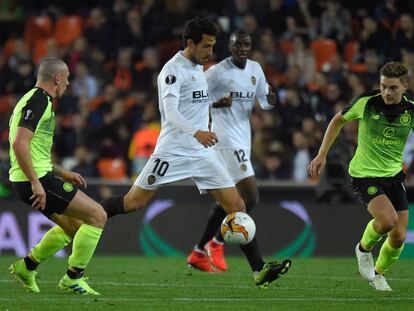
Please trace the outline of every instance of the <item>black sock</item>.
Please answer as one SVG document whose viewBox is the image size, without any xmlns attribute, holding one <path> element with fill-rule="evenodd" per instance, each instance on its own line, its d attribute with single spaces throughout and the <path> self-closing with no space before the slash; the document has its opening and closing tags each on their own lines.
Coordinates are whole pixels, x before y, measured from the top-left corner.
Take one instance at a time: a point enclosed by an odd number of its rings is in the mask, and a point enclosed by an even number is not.
<svg viewBox="0 0 414 311">
<path fill-rule="evenodd" d="M 115 196 L 102 200 L 100 203 L 103 207 L 107 214 L 107 218 L 112 217 L 116 215 L 125 213 L 123 203 L 124 196 Z"/>
<path fill-rule="evenodd" d="M 364 250 L 366 249 L 362 248 L 361 244 L 359 244 L 359 250 L 362 252 L 367 253 L 371 251 Z"/>
<path fill-rule="evenodd" d="M 219 231 L 221 223 L 226 216 L 226 214 L 222 207 L 216 203 L 213 209 L 213 211 L 208 220 L 203 234 L 197 245 L 200 249 L 204 249 L 204 245 Z"/>
<path fill-rule="evenodd" d="M 26 256 L 24 259 L 25 264 L 27 269 L 31 271 L 37 270 L 35 269 L 38 267 L 38 263 L 34 262 L 29 256 Z"/>
<path fill-rule="evenodd" d="M 215 239 L 220 242 L 223 243 L 224 243 L 224 239 L 221 233 L 220 227 L 219 229 L 215 235 Z"/>
<path fill-rule="evenodd" d="M 68 269 L 66 273 L 69 277 L 69 278 L 74 279 L 79 279 L 83 277 L 83 275 L 84 269 L 76 268 L 72 268 L 77 271 L 75 272 L 69 269 Z"/>
<path fill-rule="evenodd" d="M 262 268 L 265 262 L 264 262 L 260 253 L 256 239 L 254 238 L 251 242 L 245 245 L 241 246 L 241 248 L 244 254 L 250 265 L 253 272 L 256 271 L 260 271 Z"/>
</svg>

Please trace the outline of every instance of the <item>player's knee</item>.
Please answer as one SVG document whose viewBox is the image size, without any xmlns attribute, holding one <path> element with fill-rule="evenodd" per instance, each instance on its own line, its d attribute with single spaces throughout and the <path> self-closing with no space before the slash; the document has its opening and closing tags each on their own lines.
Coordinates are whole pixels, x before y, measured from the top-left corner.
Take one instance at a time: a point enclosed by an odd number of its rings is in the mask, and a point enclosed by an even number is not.
<svg viewBox="0 0 414 311">
<path fill-rule="evenodd" d="M 397 222 L 397 217 L 394 217 L 390 216 L 383 220 L 379 223 L 379 229 L 380 233 L 387 233 L 394 229 L 395 226 Z"/>
<path fill-rule="evenodd" d="M 244 202 L 242 198 L 240 197 L 236 198 L 235 198 L 233 205 L 234 207 L 234 211 L 237 212 L 246 212 L 246 207 Z"/>
<path fill-rule="evenodd" d="M 98 206 L 94 208 L 92 212 L 87 215 L 84 220 L 85 223 L 99 228 L 103 228 L 105 226 L 107 219 L 107 215 L 105 211 L 101 205 L 98 205 Z"/>
<path fill-rule="evenodd" d="M 96 214 L 95 215 L 96 221 L 99 226 L 103 228 L 105 226 L 107 219 L 107 215 L 105 211 L 101 205 L 97 210 Z"/>
<path fill-rule="evenodd" d="M 404 244 L 405 240 L 405 235 L 399 235 L 395 237 L 394 236 L 392 246 L 396 247 L 394 248 L 399 248 Z"/>
<path fill-rule="evenodd" d="M 398 229 L 394 229 L 390 235 L 389 234 L 390 242 L 391 246 L 392 246 L 395 248 L 399 248 L 404 244 L 406 237 L 406 229 L 404 228 L 400 228 Z"/>
<path fill-rule="evenodd" d="M 229 214 L 235 212 L 246 212 L 246 210 L 244 202 L 241 197 L 236 196 L 232 198 L 227 198 L 224 203 L 223 201 L 221 204 L 226 213 Z"/>
</svg>

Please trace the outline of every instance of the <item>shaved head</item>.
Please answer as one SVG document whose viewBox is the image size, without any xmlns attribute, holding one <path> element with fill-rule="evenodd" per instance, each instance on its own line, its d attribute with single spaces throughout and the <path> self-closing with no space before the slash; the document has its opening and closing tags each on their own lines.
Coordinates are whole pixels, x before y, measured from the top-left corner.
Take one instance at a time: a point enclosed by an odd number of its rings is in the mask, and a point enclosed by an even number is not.
<svg viewBox="0 0 414 311">
<path fill-rule="evenodd" d="M 233 32 L 230 37 L 229 42 L 230 45 L 234 45 L 238 39 L 238 38 L 243 37 L 250 37 L 250 35 L 244 30 L 240 29 Z"/>
<path fill-rule="evenodd" d="M 67 66 L 65 62 L 59 59 L 55 58 L 51 58 L 45 60 L 40 64 L 38 73 L 37 78 L 39 82 L 47 82 L 52 80 L 56 74 L 62 73 L 63 72 L 67 70 Z"/>
</svg>

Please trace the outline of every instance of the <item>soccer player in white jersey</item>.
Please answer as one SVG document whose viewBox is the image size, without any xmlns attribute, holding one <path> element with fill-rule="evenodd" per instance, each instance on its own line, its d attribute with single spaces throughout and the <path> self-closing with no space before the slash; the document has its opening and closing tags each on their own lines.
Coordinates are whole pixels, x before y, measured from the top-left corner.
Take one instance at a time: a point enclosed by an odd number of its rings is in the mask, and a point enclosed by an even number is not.
<svg viewBox="0 0 414 311">
<path fill-rule="evenodd" d="M 229 48 L 232 56 L 209 68 L 205 73 L 209 88 L 209 95 L 213 103 L 211 111 L 212 125 L 213 132 L 220 133 L 219 141 L 214 148 L 221 163 L 225 166 L 245 203 L 247 212 L 251 211 L 258 203 L 258 190 L 250 158 L 251 142 L 250 116 L 257 100 L 263 109 L 269 109 L 276 104 L 276 97 L 267 83 L 262 69 L 258 63 L 248 58 L 252 45 L 251 37 L 244 31 L 239 30 L 230 35 Z M 201 239 L 187 259 L 188 264 L 206 272 L 227 271 L 227 266 L 224 256 L 224 241 L 219 229 L 222 220 L 226 214 L 221 205 L 217 202 L 209 219 Z M 243 251 L 248 259 L 253 271 L 255 271 L 264 264 L 257 245 L 256 238 L 252 242 L 242 247 Z"/>
<path fill-rule="evenodd" d="M 206 19 L 197 17 L 185 23 L 183 39 L 186 46 L 184 50 L 179 52 L 165 64 L 158 77 L 159 105 L 161 116 L 161 131 L 155 150 L 130 190 L 125 196 L 112 197 L 101 202 L 109 217 L 122 213 L 128 213 L 143 208 L 154 195 L 159 187 L 183 179 L 190 178 L 194 181 L 201 192 L 208 192 L 222 206 L 226 213 L 245 211 L 245 205 L 226 170 L 221 164 L 214 150 L 210 148 L 219 141 L 215 133 L 209 130 L 209 103 L 208 86 L 202 65 L 208 61 L 211 56 L 216 39 L 216 28 L 213 22 Z M 257 286 L 265 287 L 289 269 L 290 261 L 282 263 L 273 262 L 265 263 L 255 271 L 255 282 Z"/>
</svg>

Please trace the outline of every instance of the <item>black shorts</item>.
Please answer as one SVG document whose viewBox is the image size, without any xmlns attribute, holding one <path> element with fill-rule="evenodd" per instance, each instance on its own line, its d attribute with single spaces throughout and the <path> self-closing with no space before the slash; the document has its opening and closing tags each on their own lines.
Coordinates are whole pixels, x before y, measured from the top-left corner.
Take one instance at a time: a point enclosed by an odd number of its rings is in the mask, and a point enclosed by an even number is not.
<svg viewBox="0 0 414 311">
<path fill-rule="evenodd" d="M 45 208 L 42 212 L 45 216 L 49 218 L 53 213 L 62 214 L 65 210 L 74 197 L 78 189 L 76 186 L 68 182 L 66 182 L 58 178 L 52 173 L 47 173 L 46 175 L 39 179 L 46 193 L 46 203 Z M 29 199 L 33 194 L 31 187 L 31 183 L 27 181 L 25 182 L 12 182 L 13 187 L 18 197 L 27 204 L 32 205 L 33 201 Z"/>
<path fill-rule="evenodd" d="M 404 181 L 405 183 L 405 176 L 402 171 L 396 175 L 392 177 L 361 178 L 351 177 L 351 183 L 352 189 L 355 195 L 360 199 L 367 205 L 374 198 L 379 195 L 384 194 L 387 196 L 397 211 L 408 210 L 408 201 Z"/>
</svg>

